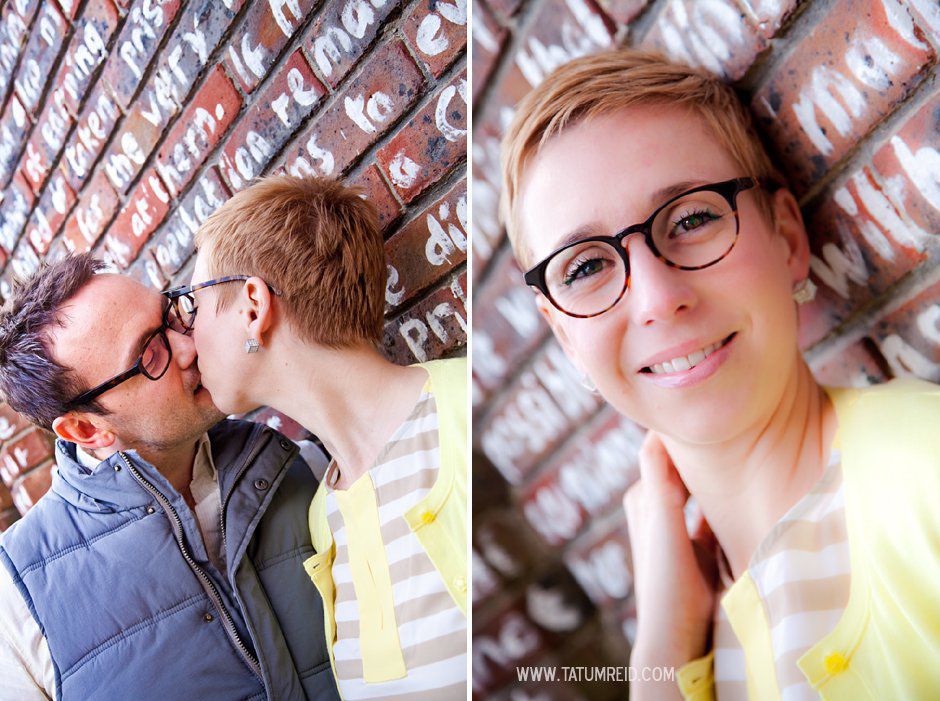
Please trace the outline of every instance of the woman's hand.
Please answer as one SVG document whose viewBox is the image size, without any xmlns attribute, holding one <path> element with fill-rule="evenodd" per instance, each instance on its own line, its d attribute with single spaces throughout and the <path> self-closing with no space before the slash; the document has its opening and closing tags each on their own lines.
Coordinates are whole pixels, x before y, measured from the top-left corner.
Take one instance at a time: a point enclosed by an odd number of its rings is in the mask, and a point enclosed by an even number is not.
<svg viewBox="0 0 940 701">
<path fill-rule="evenodd" d="M 634 567 L 634 585 L 638 623 L 637 639 L 631 657 L 631 664 L 639 674 L 642 667 L 662 666 L 678 668 L 688 662 L 706 654 L 715 603 L 716 564 L 714 536 L 702 517 L 690 537 L 683 510 L 689 495 L 658 434 L 648 431 L 639 455 L 640 478 L 627 492 L 624 499 Z M 631 698 L 665 698 L 667 683 L 639 682 L 631 685 Z M 678 687 L 672 681 L 670 694 L 679 699 Z"/>
</svg>

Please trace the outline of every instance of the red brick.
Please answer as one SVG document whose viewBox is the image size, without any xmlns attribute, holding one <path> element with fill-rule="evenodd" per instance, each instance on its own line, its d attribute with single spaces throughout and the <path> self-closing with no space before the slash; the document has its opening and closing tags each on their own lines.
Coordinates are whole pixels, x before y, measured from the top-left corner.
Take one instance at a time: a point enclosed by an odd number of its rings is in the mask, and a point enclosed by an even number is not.
<svg viewBox="0 0 940 701">
<path fill-rule="evenodd" d="M 33 428 L 14 439 L 6 442 L 0 451 L 0 476 L 8 487 L 12 486 L 15 480 L 53 456 L 53 441 L 49 433 L 37 428 Z"/>
<path fill-rule="evenodd" d="M 17 94 L 27 112 L 33 114 L 40 101 L 59 52 L 64 48 L 66 35 L 69 30 L 68 23 L 52 3 L 43 3 L 42 9 L 33 26 L 22 56 L 15 84 Z"/>
<path fill-rule="evenodd" d="M 498 128 L 490 121 L 475 125 L 472 151 L 473 165 L 472 169 L 473 183 L 473 230 L 471 238 L 472 256 L 472 272 L 475 282 L 485 270 L 504 239 L 504 231 L 498 219 L 499 198 L 501 186 L 499 181 L 500 137 Z"/>
<path fill-rule="evenodd" d="M 221 66 L 217 66 L 209 76 L 183 114 L 159 151 L 156 162 L 156 167 L 174 197 L 180 194 L 190 182 L 198 169 L 235 119 L 241 107 L 242 99 Z"/>
<path fill-rule="evenodd" d="M 465 181 L 461 181 L 452 187 L 448 193 L 439 199 L 398 230 L 386 243 L 386 253 L 389 279 L 386 293 L 387 315 L 406 306 L 418 295 L 434 284 L 456 267 L 466 262 L 468 208 Z"/>
<path fill-rule="evenodd" d="M 592 519 L 589 523 L 589 530 L 566 551 L 564 561 L 593 603 L 600 607 L 611 607 L 617 602 L 626 600 L 632 593 L 633 573 L 632 558 L 625 514 L 620 504 L 623 492 L 613 495 L 616 505 L 605 517 Z"/>
<path fill-rule="evenodd" d="M 76 196 L 66 182 L 61 172 L 57 170 L 50 179 L 33 213 L 27 232 L 30 241 L 39 256 L 45 256 L 53 239 L 59 231 L 76 200 Z"/>
<path fill-rule="evenodd" d="M 494 574 L 508 582 L 519 581 L 527 578 L 531 571 L 539 568 L 540 564 L 550 553 L 532 530 L 519 509 L 490 509 L 480 516 L 474 515 L 473 540 L 474 551 L 493 569 Z M 504 486 L 504 482 L 496 474 L 496 479 Z M 474 499 L 474 510 L 479 506 Z M 475 481 L 473 492 L 477 493 Z M 499 489 L 498 484 L 493 487 Z"/>
<path fill-rule="evenodd" d="M 406 313 L 385 326 L 384 350 L 387 357 L 394 362 L 404 365 L 440 357 L 452 353 L 466 344 L 467 332 L 466 272 L 464 272 L 446 286 L 440 288 L 419 302 Z"/>
<path fill-rule="evenodd" d="M 24 172 L 34 191 L 38 194 L 49 174 L 50 169 L 64 146 L 65 138 L 72 126 L 74 120 L 66 110 L 64 105 L 65 93 L 57 88 L 48 99 L 27 146 L 27 156 L 24 168 Z"/>
<path fill-rule="evenodd" d="M 313 434 L 291 418 L 271 408 L 266 408 L 253 417 L 253 421 L 266 425 L 278 431 L 292 440 L 296 442 L 310 439 Z"/>
<path fill-rule="evenodd" d="M 158 99 L 153 91 L 145 90 L 123 122 L 113 139 L 102 161 L 105 173 L 117 192 L 121 194 L 125 194 L 164 133 L 170 119 L 176 110 L 167 111 L 159 106 Z M 180 121 L 181 125 L 185 127 L 187 123 Z"/>
<path fill-rule="evenodd" d="M 241 189 L 262 173 L 273 155 L 277 153 L 326 94 L 326 89 L 313 73 L 299 48 L 286 61 L 237 125 L 228 140 L 219 161 L 219 168 L 226 182 L 233 192 Z"/>
<path fill-rule="evenodd" d="M 316 0 L 270 0 L 270 2 L 255 2 L 249 8 L 244 19 L 229 41 L 225 59 L 232 73 L 246 92 L 252 92 L 266 76 L 283 48 L 317 3 Z"/>
<path fill-rule="evenodd" d="M 121 261 L 130 261 L 137 257 L 140 250 L 164 219 L 169 210 L 170 197 L 156 171 L 151 167 L 141 178 L 137 186 L 111 227 L 108 235 L 109 239 L 116 239 L 122 246 L 109 244 L 109 248 L 121 251 Z"/>
<path fill-rule="evenodd" d="M 398 3 L 386 2 L 379 8 L 354 0 L 337 0 L 326 4 L 305 37 L 304 44 L 311 59 L 311 64 L 319 70 L 332 88 L 338 85 L 376 37 L 389 14 L 398 7 Z"/>
<path fill-rule="evenodd" d="M 930 286 L 896 308 L 878 321 L 873 328 L 871 335 L 876 342 L 892 373 L 896 376 L 914 376 L 940 383 L 940 295 L 940 283 Z"/>
<path fill-rule="evenodd" d="M 472 592 L 472 605 L 476 611 L 478 604 L 489 600 L 502 588 L 502 583 L 493 569 L 474 548 L 471 554 Z M 478 532 L 475 519 L 474 524 L 474 535 Z"/>
<path fill-rule="evenodd" d="M 414 7 L 403 25 L 403 29 L 416 55 L 420 58 L 435 77 L 440 77 L 466 46 L 468 17 L 467 12 L 467 0 L 421 0 Z"/>
<path fill-rule="evenodd" d="M 853 386 L 864 386 L 882 383 L 890 379 L 885 370 L 887 364 L 872 342 L 861 341 L 846 347 L 842 345 L 820 357 L 814 358 L 810 365 L 817 382 L 826 386 L 838 387 Z"/>
<path fill-rule="evenodd" d="M 938 147 L 938 135 L 940 131 L 940 93 L 919 108 L 874 156 L 874 166 L 890 195 L 892 202 L 902 214 L 927 233 L 936 235 L 940 230 L 940 191 L 938 187 Z"/>
<path fill-rule="evenodd" d="M 511 484 L 521 484 L 541 460 L 550 455 L 600 406 L 599 396 L 590 392 L 581 385 L 578 373 L 565 357 L 559 346 L 552 340 L 537 354 L 531 365 L 522 372 L 494 404 L 475 437 L 486 456 Z"/>
<path fill-rule="evenodd" d="M 817 305 L 824 305 L 829 322 L 819 325 L 819 333 L 829 331 L 839 322 L 847 318 L 852 311 L 884 292 L 899 279 L 925 259 L 924 246 L 927 236 L 906 225 L 884 192 L 872 179 L 866 168 L 841 181 L 816 209 L 809 213 L 809 230 L 814 232 L 811 243 L 812 258 L 810 266 L 813 278 L 820 288 Z M 806 346 L 820 339 L 803 336 L 802 341 Z"/>
<path fill-rule="evenodd" d="M 198 228 L 214 210 L 223 204 L 230 195 L 214 167 L 208 169 L 200 176 L 169 218 L 152 238 L 148 248 L 152 253 L 166 279 L 172 278 L 182 267 L 193 251 L 193 236 Z"/>
<path fill-rule="evenodd" d="M 28 23 L 14 9 L 13 3 L 7 3 L 0 14 L 0 85 L 5 87 L 10 85 L 11 79 L 22 49 L 28 35 Z"/>
<path fill-rule="evenodd" d="M 561 64 L 579 56 L 591 53 L 611 45 L 613 28 L 609 20 L 591 0 L 549 0 L 540 4 L 535 17 L 528 26 L 526 33 L 519 43 L 520 47 L 514 57 L 515 63 L 532 87 L 538 85 L 545 76 Z"/>
<path fill-rule="evenodd" d="M 81 189 L 90 173 L 93 165 L 104 149 L 105 145 L 113 132 L 120 112 L 108 89 L 99 83 L 87 101 L 77 121 L 77 126 L 70 136 L 62 157 L 61 166 L 69 184 L 76 191 Z"/>
<path fill-rule="evenodd" d="M 284 165 L 286 170 L 293 175 L 337 175 L 344 171 L 400 117 L 415 101 L 424 82 L 421 73 L 400 41 L 393 41 L 372 53 L 361 71 L 334 100 L 329 110 L 313 121 L 288 147 Z M 390 83 L 389 76 L 396 76 L 397 81 Z"/>
<path fill-rule="evenodd" d="M 86 95 L 93 75 L 108 55 L 106 48 L 117 27 L 118 21 L 118 13 L 111 0 L 91 0 L 85 7 L 80 21 L 75 24 L 73 36 L 58 72 L 55 85 L 64 90 L 66 106 L 73 115 L 78 114 L 80 104 Z"/>
<path fill-rule="evenodd" d="M 110 185 L 103 172 L 99 171 L 83 192 L 78 203 L 66 223 L 63 237 L 68 249 L 73 252 L 81 252 L 90 251 L 95 245 L 116 212 L 119 205 L 118 197 Z"/>
<path fill-rule="evenodd" d="M 540 345 L 549 333 L 548 327 L 537 310 L 533 293 L 522 283 L 522 274 L 509 251 L 505 249 L 493 264 L 494 268 L 488 276 L 486 284 L 475 289 L 473 306 L 478 319 L 485 321 L 475 325 L 472 342 L 474 358 L 473 365 L 473 376 L 484 396 L 502 387 L 513 370 Z"/>
<path fill-rule="evenodd" d="M 4 216 L 0 218 L 0 245 L 7 254 L 12 252 L 26 224 L 29 214 L 34 202 L 34 195 L 21 174 L 17 174 L 5 191 L 4 190 L 1 202 Z"/>
<path fill-rule="evenodd" d="M 101 76 L 101 81 L 106 82 L 111 88 L 117 101 L 126 110 L 143 82 L 143 77 L 150 63 L 153 59 L 160 43 L 174 19 L 180 7 L 180 0 L 149 0 L 135 5 L 128 14 L 121 32 L 116 41 Z"/>
<path fill-rule="evenodd" d="M 639 46 L 662 52 L 677 62 L 706 69 L 715 74 L 736 81 L 743 76 L 758 54 L 766 45 L 766 41 L 746 20 L 744 15 L 732 0 L 718 0 L 709 3 L 695 2 L 691 0 L 668 0 L 667 4 L 657 15 L 653 25 L 644 37 Z"/>
<path fill-rule="evenodd" d="M 466 76 L 461 75 L 432 97 L 431 101 L 387 144 L 377 153 L 377 158 L 398 194 L 405 202 L 409 202 L 459 163 L 465 162 L 468 104 Z"/>
<path fill-rule="evenodd" d="M 14 502 L 18 510 L 24 514 L 48 491 L 51 485 L 52 473 L 54 462 L 50 461 L 33 470 L 12 486 L 11 490 Z"/>
<path fill-rule="evenodd" d="M 401 213 L 402 206 L 394 196 L 382 177 L 377 165 L 373 164 L 362 171 L 357 177 L 350 180 L 348 184 L 363 188 L 367 199 L 377 207 L 379 223 L 388 236 L 391 224 L 397 220 Z"/>
<path fill-rule="evenodd" d="M 12 495 L 6 485 L 0 484 L 0 511 L 6 511 L 13 508 L 13 502 Z"/>
<path fill-rule="evenodd" d="M 24 146 L 30 125 L 28 116 L 15 94 L 11 96 L 0 120 L 0 185 L 6 186 L 17 171 L 17 165 Z"/>
<path fill-rule="evenodd" d="M 922 68 L 936 61 L 936 56 L 919 29 L 913 26 L 906 37 L 891 25 L 881 4 L 856 0 L 839 0 L 812 31 L 797 44 L 754 96 L 752 106 L 763 128 L 779 155 L 781 164 L 798 192 L 804 192 L 846 154 L 905 97 L 920 80 Z"/>
<path fill-rule="evenodd" d="M 539 474 L 536 480 L 526 486 L 521 495 L 522 509 L 532 527 L 552 546 L 560 546 L 574 539 L 585 525 L 618 507 L 626 490 L 638 477 L 638 464 L 636 460 L 644 431 L 609 407 L 592 420 L 586 433 L 579 433 Z"/>
<path fill-rule="evenodd" d="M 473 46 L 472 55 L 472 73 L 473 79 L 472 92 L 473 100 L 477 99 L 481 91 L 489 82 L 498 59 L 505 46 L 508 32 L 497 24 L 488 10 L 482 3 L 476 2 L 473 10 L 474 16 L 473 29 L 471 33 Z"/>
<path fill-rule="evenodd" d="M 618 23 L 624 25 L 628 24 L 648 5 L 648 0 L 598 0 L 598 3 L 603 10 Z"/>
<path fill-rule="evenodd" d="M 31 426 L 30 422 L 23 416 L 13 410 L 10 406 L 5 403 L 0 403 L 0 442 L 7 441 L 15 435 Z"/>
</svg>

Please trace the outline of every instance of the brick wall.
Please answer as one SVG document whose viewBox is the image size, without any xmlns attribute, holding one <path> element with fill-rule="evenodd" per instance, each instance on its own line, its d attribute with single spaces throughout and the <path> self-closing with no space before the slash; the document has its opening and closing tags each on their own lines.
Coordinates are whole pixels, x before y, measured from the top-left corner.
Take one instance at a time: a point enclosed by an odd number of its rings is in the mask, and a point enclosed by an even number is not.
<svg viewBox="0 0 940 701">
<path fill-rule="evenodd" d="M 477 697 L 563 699 L 620 697 L 622 690 L 575 683 L 515 684 L 516 664 L 626 664 L 635 624 L 626 524 L 619 505 L 622 492 L 637 476 L 635 456 L 643 432 L 583 389 L 535 309 L 496 220 L 499 142 L 516 102 L 557 64 L 610 45 L 653 47 L 722 75 L 739 87 L 803 206 L 813 246 L 812 277 L 821 289 L 817 301 L 801 310 L 801 343 L 818 379 L 829 384 L 867 384 L 907 373 L 940 382 L 940 273 L 937 234 L 940 230 L 940 92 L 936 68 L 940 37 L 940 10 L 933 0 L 475 0 L 473 7 L 473 222 L 474 584 L 473 685 Z"/>
<path fill-rule="evenodd" d="M 363 187 L 380 208 L 386 239 L 389 275 L 385 352 L 397 363 L 465 353 L 467 268 L 466 130 L 469 98 L 466 81 L 466 5 L 461 1 L 327 0 L 5 0 L 0 7 L 0 294 L 7 297 L 13 274 L 29 274 L 43 258 L 53 259 L 70 251 L 94 251 L 114 268 L 158 289 L 189 280 L 193 233 L 212 211 L 258 176 L 276 172 L 340 176 Z M 51 463 L 50 439 L 2 405 L 0 411 L 0 531 L 49 488 Z M 296 436 L 304 434 L 299 426 L 267 409 L 255 417 Z"/>
</svg>

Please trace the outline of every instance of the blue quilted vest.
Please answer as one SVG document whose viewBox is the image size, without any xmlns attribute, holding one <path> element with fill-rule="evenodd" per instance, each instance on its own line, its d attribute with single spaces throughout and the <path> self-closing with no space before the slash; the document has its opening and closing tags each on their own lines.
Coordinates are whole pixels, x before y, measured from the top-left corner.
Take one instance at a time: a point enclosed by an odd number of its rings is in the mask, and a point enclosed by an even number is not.
<svg viewBox="0 0 940 701">
<path fill-rule="evenodd" d="M 294 444 L 268 427 L 247 422 L 224 421 L 209 432 L 222 498 L 222 529 L 227 571 L 222 574 L 210 563 L 194 514 L 164 477 L 133 451 L 117 453 L 90 471 L 76 461 L 74 445 L 60 441 L 56 445 L 57 470 L 50 491 L 0 540 L 0 559 L 12 576 L 49 644 L 59 699 L 244 701 L 267 699 L 338 699 L 323 635 L 323 603 L 301 563 L 312 554 L 306 512 L 318 484 Z"/>
</svg>

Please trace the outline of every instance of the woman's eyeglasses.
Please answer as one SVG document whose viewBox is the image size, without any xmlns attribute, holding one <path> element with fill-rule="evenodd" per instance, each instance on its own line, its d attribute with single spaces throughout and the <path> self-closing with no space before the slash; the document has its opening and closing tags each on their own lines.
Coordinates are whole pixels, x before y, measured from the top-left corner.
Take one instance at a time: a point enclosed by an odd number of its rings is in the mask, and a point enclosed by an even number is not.
<svg viewBox="0 0 940 701">
<path fill-rule="evenodd" d="M 247 281 L 251 277 L 246 275 L 231 275 L 188 286 L 180 286 L 161 293 L 169 300 L 176 318 L 187 331 L 193 328 L 198 307 L 193 293 L 200 289 L 223 283 L 237 281 Z M 278 289 L 266 283 L 271 293 L 278 296 L 282 294 Z"/>
<path fill-rule="evenodd" d="M 736 199 L 738 193 L 756 186 L 756 179 L 747 177 L 696 187 L 674 197 L 661 206 L 644 222 L 633 225 L 612 236 L 591 236 L 563 246 L 526 272 L 524 276 L 526 284 L 538 288 L 557 309 L 573 317 L 585 318 L 599 315 L 613 307 L 623 296 L 629 286 L 630 276 L 630 263 L 624 240 L 632 233 L 642 233 L 646 244 L 657 257 L 669 266 L 684 270 L 699 270 L 715 264 L 728 255 L 736 243 L 739 227 Z"/>
</svg>

